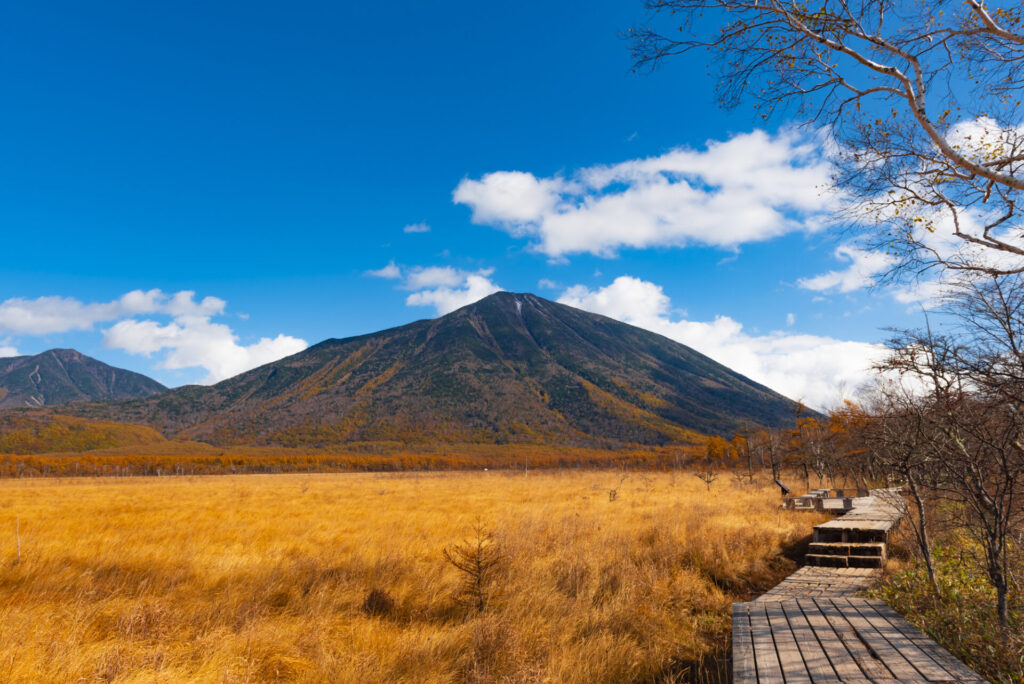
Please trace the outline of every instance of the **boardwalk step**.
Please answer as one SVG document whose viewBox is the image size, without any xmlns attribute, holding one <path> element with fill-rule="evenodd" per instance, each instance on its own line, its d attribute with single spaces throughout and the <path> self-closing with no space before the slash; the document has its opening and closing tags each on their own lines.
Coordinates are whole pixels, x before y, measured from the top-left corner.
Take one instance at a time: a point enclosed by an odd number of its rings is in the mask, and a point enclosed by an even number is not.
<svg viewBox="0 0 1024 684">
<path fill-rule="evenodd" d="M 845 555 L 807 554 L 806 559 L 807 565 L 818 567 L 851 568 L 881 568 L 884 564 L 884 557 L 880 556 Z"/>
<path fill-rule="evenodd" d="M 830 523 L 823 525 L 816 526 L 814 530 L 814 543 L 849 543 L 866 544 L 883 543 L 887 541 L 888 525 L 883 529 L 877 528 L 876 523 L 871 522 L 865 523 L 854 522 L 841 526 L 835 526 Z"/>
<path fill-rule="evenodd" d="M 809 547 L 809 553 L 816 555 L 857 556 L 875 556 L 885 558 L 886 554 L 885 544 L 880 542 L 868 543 L 818 542 L 812 542 Z"/>
</svg>

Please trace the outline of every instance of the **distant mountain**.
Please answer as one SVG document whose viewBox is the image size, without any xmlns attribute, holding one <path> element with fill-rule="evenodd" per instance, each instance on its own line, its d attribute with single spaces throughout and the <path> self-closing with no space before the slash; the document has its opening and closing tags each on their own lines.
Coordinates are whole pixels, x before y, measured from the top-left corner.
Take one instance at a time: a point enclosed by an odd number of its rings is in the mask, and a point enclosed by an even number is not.
<svg viewBox="0 0 1024 684">
<path fill-rule="evenodd" d="M 696 433 L 729 435 L 743 427 L 781 425 L 793 422 L 795 403 L 691 349 L 652 332 L 527 294 L 498 293 L 444 316 L 364 336 L 328 340 L 292 356 L 207 387 L 185 386 L 153 397 L 115 404 L 75 406 L 75 415 L 147 424 L 168 435 L 220 444 L 272 444 L 288 446 L 320 446 L 356 441 L 440 439 L 455 442 L 535 442 L 588 445 L 688 443 L 700 437 Z"/>
<path fill-rule="evenodd" d="M 0 358 L 0 408 L 53 406 L 79 401 L 119 400 L 148 396 L 167 390 L 163 385 L 143 375 L 110 366 L 71 349 L 53 349 L 34 356 L 23 356 Z"/>
</svg>

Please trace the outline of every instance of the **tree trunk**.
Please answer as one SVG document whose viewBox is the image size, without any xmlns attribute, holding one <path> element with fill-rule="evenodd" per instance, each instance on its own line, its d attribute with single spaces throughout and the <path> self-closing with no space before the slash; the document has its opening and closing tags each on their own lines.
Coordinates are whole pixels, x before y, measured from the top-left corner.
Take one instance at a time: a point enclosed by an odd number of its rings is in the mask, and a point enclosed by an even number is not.
<svg viewBox="0 0 1024 684">
<path fill-rule="evenodd" d="M 939 600 L 940 592 L 935 572 L 931 550 L 925 503 L 921 495 L 916 481 L 911 475 L 907 479 L 918 515 L 918 521 L 915 526 L 918 544 L 924 560 L 935 600 Z"/>
</svg>

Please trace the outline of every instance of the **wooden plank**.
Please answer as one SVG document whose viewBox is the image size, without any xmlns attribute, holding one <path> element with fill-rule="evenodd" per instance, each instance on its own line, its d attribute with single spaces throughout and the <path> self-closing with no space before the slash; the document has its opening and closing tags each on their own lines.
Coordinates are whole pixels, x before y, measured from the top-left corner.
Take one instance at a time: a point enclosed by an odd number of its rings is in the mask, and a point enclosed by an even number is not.
<svg viewBox="0 0 1024 684">
<path fill-rule="evenodd" d="M 812 680 L 789 624 L 779 602 L 767 602 L 763 604 L 771 630 L 782 671 L 787 684 L 812 684 Z"/>
<path fill-rule="evenodd" d="M 814 600 L 798 600 L 797 604 L 804 616 L 807 623 L 829 658 L 832 668 L 841 681 L 847 682 L 860 680 L 869 681 L 864 672 L 819 607 Z"/>
<path fill-rule="evenodd" d="M 768 620 L 763 608 L 764 604 L 748 603 L 744 605 L 748 608 L 751 630 L 758 684 L 785 684 L 785 681 Z"/>
<path fill-rule="evenodd" d="M 744 603 L 734 603 L 732 607 L 732 634 L 733 680 L 735 684 L 747 683 L 756 684 L 758 679 L 754 659 L 754 647 L 750 625 L 749 613 Z"/>
<path fill-rule="evenodd" d="M 784 612 L 804 661 L 807 670 L 815 684 L 819 682 L 838 682 L 842 680 L 834 669 L 828 656 L 819 642 L 797 602 L 792 600 L 778 603 L 779 608 Z"/>
<path fill-rule="evenodd" d="M 849 599 L 830 599 L 830 602 L 855 631 L 857 637 L 865 644 L 872 654 L 882 662 L 892 673 L 895 678 L 901 681 L 927 681 L 862 615 L 852 606 Z"/>
<path fill-rule="evenodd" d="M 941 667 L 910 638 L 894 627 L 891 623 L 878 613 L 872 605 L 866 601 L 850 602 L 870 624 L 896 648 L 903 657 L 929 682 L 955 682 L 956 680 L 951 674 Z"/>
<path fill-rule="evenodd" d="M 779 683 L 853 682 L 865 684 L 876 682 L 916 682 L 934 684 L 956 681 L 983 683 L 983 679 L 881 602 L 852 596 L 875 581 L 881 571 L 862 567 L 804 567 L 753 602 L 733 605 L 734 681 Z M 844 516 L 814 527 L 814 541 L 821 541 L 824 532 L 829 539 L 852 543 L 883 542 L 905 513 L 892 499 L 899 490 L 872 490 L 869 497 L 848 497 L 850 508 Z M 825 508 L 833 504 L 829 491 L 813 492 L 809 502 Z"/>
<path fill-rule="evenodd" d="M 895 681 L 894 675 L 885 665 L 867 646 L 859 636 L 854 626 L 850 624 L 835 606 L 830 599 L 819 599 L 814 602 L 848 652 L 865 675 L 872 681 Z"/>
<path fill-rule="evenodd" d="M 985 681 L 982 677 L 965 665 L 952 654 L 909 623 L 884 602 L 877 599 L 867 599 L 875 610 L 912 641 L 955 678 L 955 681 L 980 682 Z"/>
</svg>

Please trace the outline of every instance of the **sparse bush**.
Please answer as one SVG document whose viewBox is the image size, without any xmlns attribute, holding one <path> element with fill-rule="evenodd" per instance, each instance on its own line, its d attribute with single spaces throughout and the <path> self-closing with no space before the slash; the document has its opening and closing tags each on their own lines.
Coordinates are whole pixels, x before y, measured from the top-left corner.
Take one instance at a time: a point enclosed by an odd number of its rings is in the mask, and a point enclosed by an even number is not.
<svg viewBox="0 0 1024 684">
<path fill-rule="evenodd" d="M 373 617 L 388 617 L 393 613 L 395 606 L 394 600 L 388 592 L 382 589 L 374 587 L 366 596 L 361 607 L 362 612 Z"/>
</svg>

